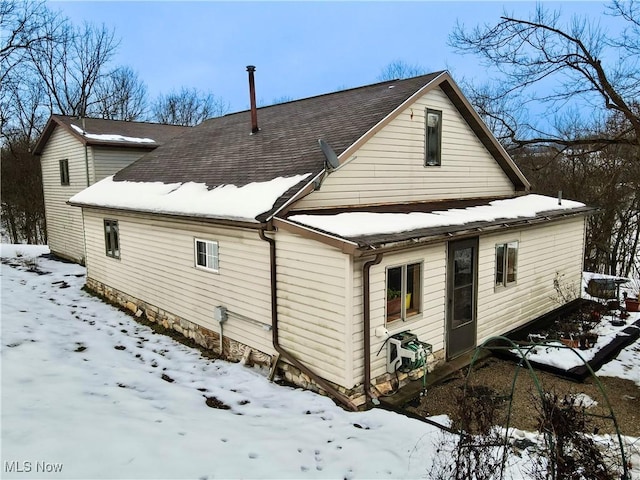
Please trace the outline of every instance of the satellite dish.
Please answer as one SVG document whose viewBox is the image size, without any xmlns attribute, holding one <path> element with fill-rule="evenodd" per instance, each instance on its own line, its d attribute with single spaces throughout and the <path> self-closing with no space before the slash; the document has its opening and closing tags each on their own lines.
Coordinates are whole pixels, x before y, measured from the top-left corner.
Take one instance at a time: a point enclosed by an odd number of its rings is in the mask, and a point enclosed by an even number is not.
<svg viewBox="0 0 640 480">
<path fill-rule="evenodd" d="M 326 141 L 319 139 L 318 142 L 323 153 L 326 159 L 326 163 L 330 169 L 336 169 L 340 164 L 336 154 Z"/>
</svg>

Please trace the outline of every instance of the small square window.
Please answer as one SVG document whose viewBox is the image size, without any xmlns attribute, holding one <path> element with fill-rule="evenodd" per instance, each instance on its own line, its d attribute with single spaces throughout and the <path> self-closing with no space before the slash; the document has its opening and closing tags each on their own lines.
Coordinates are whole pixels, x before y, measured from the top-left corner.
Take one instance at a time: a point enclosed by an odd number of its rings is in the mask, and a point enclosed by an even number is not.
<svg viewBox="0 0 640 480">
<path fill-rule="evenodd" d="M 69 169 L 69 165 L 68 160 L 69 159 L 59 160 L 60 177 L 60 181 L 62 186 L 66 186 L 70 185 Z"/>
<path fill-rule="evenodd" d="M 118 259 L 120 258 L 119 237 L 119 229 L 117 220 L 112 220 L 104 219 L 105 247 L 106 255 L 110 257 Z"/>
<path fill-rule="evenodd" d="M 386 318 L 387 322 L 391 322 L 399 319 L 405 320 L 410 317 L 420 313 L 421 301 L 421 276 L 422 266 L 419 262 L 390 268 L 387 269 L 387 280 L 386 285 L 387 289 Z"/>
<path fill-rule="evenodd" d="M 439 166 L 441 163 L 441 148 L 442 126 L 442 112 L 434 110 L 428 109 L 426 110 L 425 161 L 425 166 Z"/>
<path fill-rule="evenodd" d="M 496 286 L 506 286 L 515 283 L 517 279 L 517 264 L 518 242 L 514 241 L 515 242 L 504 243 L 496 245 L 496 267 L 495 282 Z"/>
<path fill-rule="evenodd" d="M 214 271 L 219 271 L 219 265 L 218 242 L 206 240 L 195 239 L 195 263 L 196 267 Z"/>
</svg>

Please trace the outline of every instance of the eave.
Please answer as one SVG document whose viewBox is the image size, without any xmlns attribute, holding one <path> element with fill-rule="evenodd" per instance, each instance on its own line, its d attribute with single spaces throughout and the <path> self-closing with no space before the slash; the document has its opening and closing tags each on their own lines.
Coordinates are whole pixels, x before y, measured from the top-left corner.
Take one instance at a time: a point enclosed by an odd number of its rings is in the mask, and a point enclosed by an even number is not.
<svg viewBox="0 0 640 480">
<path fill-rule="evenodd" d="M 146 211 L 130 208 L 118 208 L 96 205 L 79 203 L 67 201 L 68 205 L 85 209 L 90 210 L 102 211 L 108 214 L 116 215 L 120 213 L 169 219 L 196 222 L 223 226 L 257 230 L 264 229 L 269 229 L 269 222 L 265 222 L 242 220 L 227 218 L 212 217 L 201 215 L 194 215 Z"/>
</svg>

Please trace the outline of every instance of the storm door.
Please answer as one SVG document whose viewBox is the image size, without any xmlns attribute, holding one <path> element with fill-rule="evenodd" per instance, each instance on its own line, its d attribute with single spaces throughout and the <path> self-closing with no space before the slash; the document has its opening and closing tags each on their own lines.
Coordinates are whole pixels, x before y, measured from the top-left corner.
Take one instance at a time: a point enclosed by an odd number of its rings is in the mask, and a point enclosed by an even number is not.
<svg viewBox="0 0 640 480">
<path fill-rule="evenodd" d="M 477 323 L 476 318 L 477 272 L 478 238 L 449 242 L 448 247 L 447 290 L 447 328 L 446 343 L 447 358 L 450 359 L 460 355 L 474 348 L 476 344 L 476 337 Z"/>
</svg>

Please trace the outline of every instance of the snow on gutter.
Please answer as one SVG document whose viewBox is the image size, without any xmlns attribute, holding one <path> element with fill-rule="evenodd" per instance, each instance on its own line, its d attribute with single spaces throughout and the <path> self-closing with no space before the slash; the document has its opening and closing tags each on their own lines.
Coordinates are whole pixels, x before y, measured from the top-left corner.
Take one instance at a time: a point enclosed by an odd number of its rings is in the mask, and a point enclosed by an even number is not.
<svg viewBox="0 0 640 480">
<path fill-rule="evenodd" d="M 390 213 L 358 212 L 346 212 L 333 215 L 295 215 L 288 217 L 288 220 L 345 238 L 397 233 L 429 228 L 463 225 L 478 222 L 490 222 L 502 219 L 534 218 L 542 212 L 563 212 L 585 207 L 585 204 L 575 201 L 563 200 L 559 206 L 557 198 L 531 194 L 510 199 L 496 200 L 484 205 L 430 212 Z"/>
<path fill-rule="evenodd" d="M 257 216 L 271 209 L 276 201 L 290 188 L 305 179 L 310 174 L 303 174 L 290 177 L 280 177 L 264 182 L 255 182 L 239 187 L 232 185 L 223 185 L 210 189 L 203 183 L 188 182 L 180 183 L 113 181 L 113 176 L 107 177 L 72 197 L 69 201 L 70 205 L 118 209 L 149 213 L 209 218 L 258 223 Z"/>
<path fill-rule="evenodd" d="M 82 128 L 75 125 L 71 124 L 71 128 L 86 138 L 98 141 L 113 142 L 145 143 L 151 143 L 156 144 L 155 140 L 150 138 L 146 138 L 130 137 L 117 134 L 92 134 L 85 132 Z"/>
</svg>

